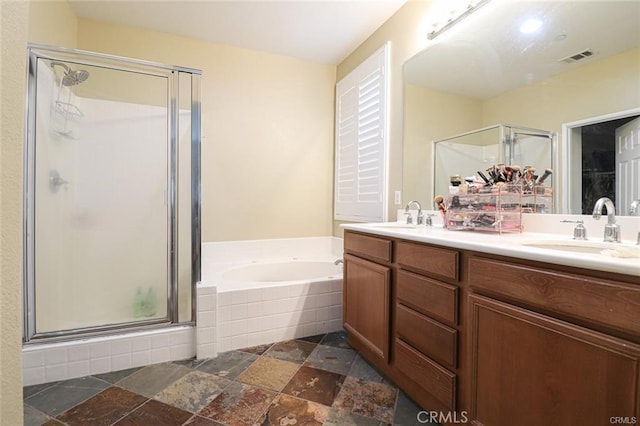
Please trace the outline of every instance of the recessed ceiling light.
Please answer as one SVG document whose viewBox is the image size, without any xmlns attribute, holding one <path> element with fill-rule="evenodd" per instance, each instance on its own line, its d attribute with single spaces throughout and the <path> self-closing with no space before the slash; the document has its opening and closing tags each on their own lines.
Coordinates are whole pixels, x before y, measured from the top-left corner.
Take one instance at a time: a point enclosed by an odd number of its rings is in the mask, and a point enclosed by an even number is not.
<svg viewBox="0 0 640 426">
<path fill-rule="evenodd" d="M 525 34 L 528 34 L 533 33 L 537 31 L 541 28 L 542 24 L 542 21 L 535 19 L 532 18 L 525 21 L 520 27 L 520 31 Z"/>
</svg>

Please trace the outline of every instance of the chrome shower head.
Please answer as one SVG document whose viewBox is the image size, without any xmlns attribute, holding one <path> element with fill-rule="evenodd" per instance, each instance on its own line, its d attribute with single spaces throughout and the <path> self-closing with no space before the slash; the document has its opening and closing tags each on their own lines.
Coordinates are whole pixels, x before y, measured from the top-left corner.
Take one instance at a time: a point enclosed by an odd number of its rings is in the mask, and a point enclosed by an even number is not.
<svg viewBox="0 0 640 426">
<path fill-rule="evenodd" d="M 79 84 L 85 81 L 89 76 L 89 72 L 85 70 L 76 70 L 66 73 L 62 81 L 63 85 L 67 86 L 71 86 Z"/>
<path fill-rule="evenodd" d="M 72 86 L 77 85 L 87 80 L 89 76 L 89 72 L 85 70 L 73 70 L 65 64 L 57 61 L 51 62 L 51 66 L 60 66 L 65 69 L 65 73 L 61 81 L 63 86 Z"/>
</svg>

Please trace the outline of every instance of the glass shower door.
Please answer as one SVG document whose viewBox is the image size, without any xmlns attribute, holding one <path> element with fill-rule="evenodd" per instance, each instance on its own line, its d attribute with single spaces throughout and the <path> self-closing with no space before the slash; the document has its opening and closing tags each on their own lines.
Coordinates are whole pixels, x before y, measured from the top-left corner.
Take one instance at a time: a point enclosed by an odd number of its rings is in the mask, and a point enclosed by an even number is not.
<svg viewBox="0 0 640 426">
<path fill-rule="evenodd" d="M 33 178 L 33 226 L 31 238 L 33 242 L 33 311 L 32 334 L 37 335 L 116 326 L 129 323 L 169 322 L 169 297 L 171 277 L 171 145 L 169 136 L 171 73 L 151 73 L 119 69 L 86 63 L 37 58 L 37 105 L 32 152 L 34 164 Z"/>
</svg>

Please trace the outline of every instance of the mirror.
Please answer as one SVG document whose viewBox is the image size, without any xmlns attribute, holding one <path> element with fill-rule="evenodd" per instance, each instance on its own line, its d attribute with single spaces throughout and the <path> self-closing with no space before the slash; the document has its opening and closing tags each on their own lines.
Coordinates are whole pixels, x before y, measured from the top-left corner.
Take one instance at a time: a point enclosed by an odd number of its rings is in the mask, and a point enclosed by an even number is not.
<svg viewBox="0 0 640 426">
<path fill-rule="evenodd" d="M 553 134 L 542 130 L 516 127 L 509 125 L 495 125 L 434 142 L 434 195 L 458 194 L 458 184 L 463 183 L 473 184 L 476 188 L 491 185 L 518 184 L 523 193 L 532 193 L 534 184 L 539 177 L 541 181 L 536 184 L 536 193 L 546 192 L 545 206 L 534 211 L 541 213 L 553 213 L 553 208 L 548 203 L 552 198 L 553 178 L 549 179 L 550 175 L 544 171 L 551 170 L 553 162 Z M 514 177 L 512 168 L 505 165 L 516 165 L 521 174 Z M 525 184 L 525 177 L 530 177 L 529 185 Z M 461 176 L 460 171 L 470 172 Z"/>
<path fill-rule="evenodd" d="M 615 201 L 615 184 L 611 185 L 611 178 L 620 183 L 623 178 L 618 171 L 601 172 L 610 181 L 600 186 L 606 192 L 595 194 L 589 179 L 580 177 L 606 166 L 600 163 L 594 164 L 593 146 L 582 148 L 582 127 L 616 120 L 629 121 L 640 114 L 640 2 L 610 1 L 506 1 L 494 0 L 431 41 L 426 48 L 404 64 L 404 80 L 403 200 L 419 199 L 429 205 L 434 196 L 434 164 L 433 141 L 499 124 L 508 124 L 551 131 L 556 135 L 554 174 L 557 197 L 556 213 L 588 214 L 594 206 L 582 205 L 585 197 L 606 196 Z M 519 27 L 530 18 L 537 19 L 542 23 L 538 32 L 523 34 Z M 597 146 L 614 145 L 615 135 L 595 142 Z M 632 182 L 640 180 L 640 176 L 627 173 L 623 181 Z M 631 200 L 640 198 L 640 190 L 636 184 Z M 627 207 L 620 205 L 616 214 L 627 214 Z M 614 160 L 607 158 L 605 162 L 616 164 Z M 470 173 L 460 169 L 460 175 Z"/>
</svg>

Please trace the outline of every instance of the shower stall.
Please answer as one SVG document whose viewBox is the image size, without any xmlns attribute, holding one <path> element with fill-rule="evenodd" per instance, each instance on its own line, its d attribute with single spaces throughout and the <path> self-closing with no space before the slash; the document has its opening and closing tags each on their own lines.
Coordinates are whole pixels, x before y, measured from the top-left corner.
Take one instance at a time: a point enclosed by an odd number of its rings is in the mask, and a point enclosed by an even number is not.
<svg viewBox="0 0 640 426">
<path fill-rule="evenodd" d="M 157 329 L 194 323 L 195 284 L 200 278 L 200 70 L 101 54 L 31 44 L 28 48 L 28 88 L 24 188 L 24 317 L 23 338 L 25 345 Z"/>
</svg>

